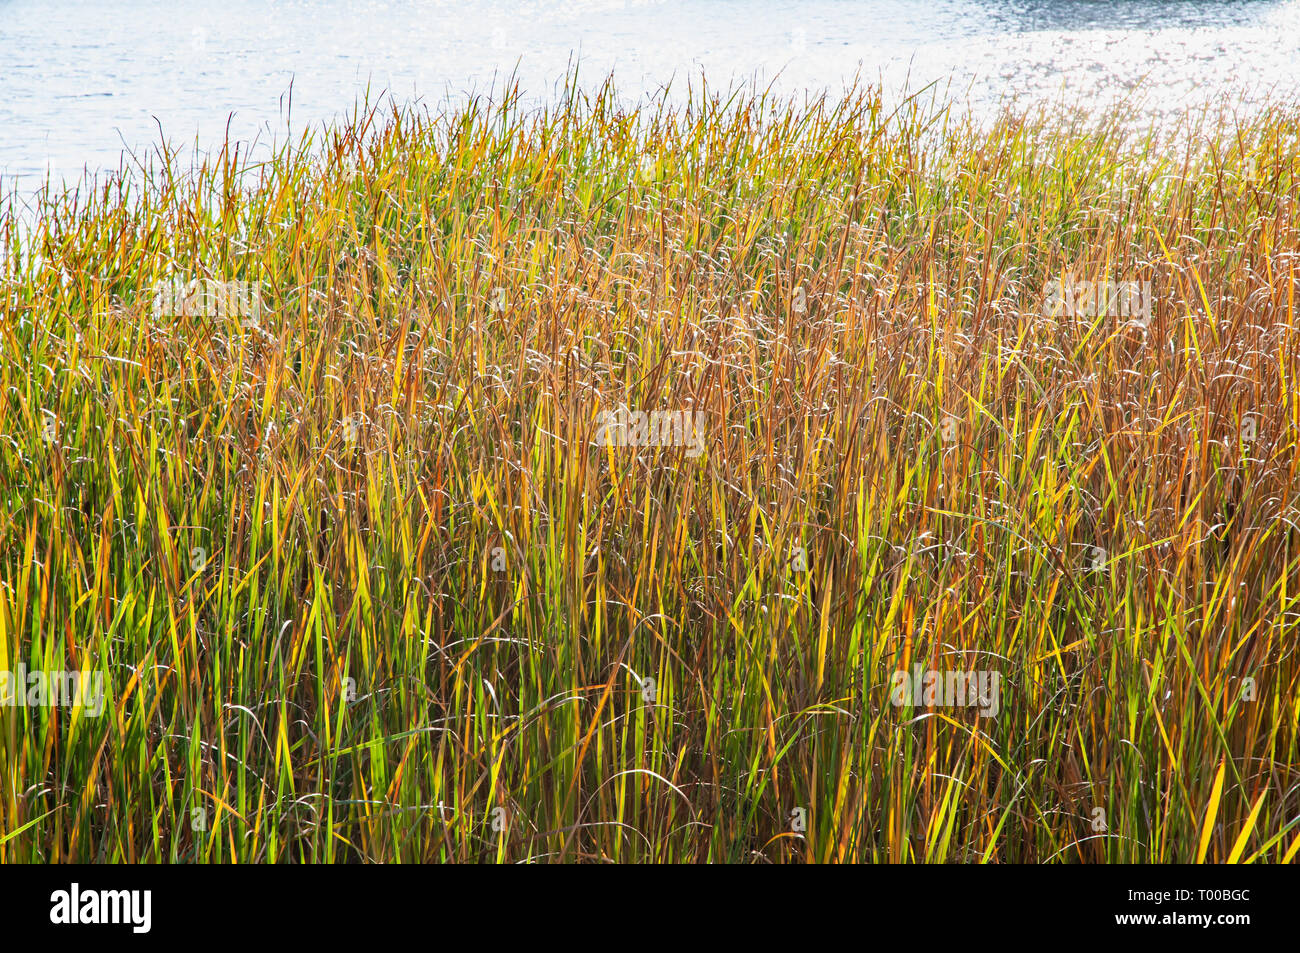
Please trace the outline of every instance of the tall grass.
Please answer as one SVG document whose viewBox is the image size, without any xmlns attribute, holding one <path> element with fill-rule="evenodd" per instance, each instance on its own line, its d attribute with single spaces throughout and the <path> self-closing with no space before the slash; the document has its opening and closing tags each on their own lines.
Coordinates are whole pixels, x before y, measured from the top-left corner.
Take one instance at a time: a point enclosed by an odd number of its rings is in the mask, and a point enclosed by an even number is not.
<svg viewBox="0 0 1300 953">
<path fill-rule="evenodd" d="M 796 105 L 747 91 L 624 107 L 609 86 L 538 113 L 509 96 L 434 109 L 370 108 L 253 163 L 232 144 L 181 174 L 174 158 L 0 209 L 0 667 L 101 672 L 109 689 L 103 716 L 60 707 L 0 707 L 0 861 L 1284 862 L 1300 851 L 1297 470 L 1299 108 L 1239 119 L 1205 114 L 1166 138 L 1119 123 L 1011 114 L 981 126 L 920 98 L 889 109 L 873 87 Z M 913 668 L 998 672 L 999 711 L 892 703 L 891 676 Z M 1150 323 L 1045 310 L 1043 288 L 1058 280 L 1150 281 L 1155 304 Z M 599 413 L 618 407 L 699 412 L 705 452 L 596 440 Z M 176 276 L 257 283 L 262 316 L 155 315 L 151 288 Z"/>
</svg>

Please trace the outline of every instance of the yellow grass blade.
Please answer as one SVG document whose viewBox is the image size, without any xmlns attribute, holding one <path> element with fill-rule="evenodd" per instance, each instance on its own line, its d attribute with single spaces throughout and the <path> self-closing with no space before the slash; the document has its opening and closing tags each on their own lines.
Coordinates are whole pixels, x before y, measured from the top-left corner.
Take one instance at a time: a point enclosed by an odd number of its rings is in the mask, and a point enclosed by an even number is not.
<svg viewBox="0 0 1300 953">
<path fill-rule="evenodd" d="M 1250 836 L 1254 829 L 1255 823 L 1267 791 L 1261 793 L 1254 804 L 1250 813 L 1227 860 L 1227 864 L 1235 864 L 1244 851 Z"/>
<path fill-rule="evenodd" d="M 1226 763 L 1221 759 L 1212 790 L 1201 832 L 1199 845 L 1196 860 L 1198 864 L 1204 864 L 1218 809 L 1224 780 Z"/>
</svg>

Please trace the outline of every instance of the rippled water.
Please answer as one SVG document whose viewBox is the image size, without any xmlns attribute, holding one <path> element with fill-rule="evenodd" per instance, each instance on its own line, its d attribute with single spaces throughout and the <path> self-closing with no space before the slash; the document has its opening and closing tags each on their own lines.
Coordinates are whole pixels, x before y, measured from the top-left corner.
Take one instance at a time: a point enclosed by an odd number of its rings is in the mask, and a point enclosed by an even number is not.
<svg viewBox="0 0 1300 953">
<path fill-rule="evenodd" d="M 1257 105 L 1265 91 L 1287 98 L 1300 97 L 1300 0 L 627 0 L 193 0 L 0 0 L 0 181 L 34 186 L 48 169 L 61 178 L 117 166 L 122 149 L 153 145 L 162 131 L 177 145 L 214 143 L 230 128 L 238 138 L 268 141 L 284 130 L 286 97 L 292 81 L 292 123 L 319 122 L 346 110 L 369 89 L 437 101 L 448 93 L 485 89 L 513 70 L 532 100 L 548 99 L 574 57 L 581 58 L 581 79 L 594 83 L 612 71 L 627 96 L 646 92 L 702 74 L 715 86 L 756 78 L 787 91 L 838 89 L 857 73 L 899 91 L 945 77 L 979 111 L 1010 97 L 1098 103 L 1144 84 L 1143 108 L 1153 116 L 1230 91 Z"/>
</svg>

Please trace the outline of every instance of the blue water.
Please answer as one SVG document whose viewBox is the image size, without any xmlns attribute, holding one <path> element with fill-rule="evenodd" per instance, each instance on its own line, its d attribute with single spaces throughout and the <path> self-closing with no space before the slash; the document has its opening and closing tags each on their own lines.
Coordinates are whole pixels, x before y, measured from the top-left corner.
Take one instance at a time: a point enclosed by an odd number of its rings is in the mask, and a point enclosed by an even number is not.
<svg viewBox="0 0 1300 953">
<path fill-rule="evenodd" d="M 123 150 L 152 147 L 164 135 L 177 146 L 207 146 L 223 138 L 227 122 L 236 137 L 268 144 L 286 128 L 330 119 L 370 91 L 437 102 L 449 94 L 486 89 L 515 71 L 528 97 L 544 102 L 577 56 L 584 82 L 594 83 L 612 71 L 629 98 L 702 76 L 715 86 L 756 79 L 786 92 L 840 88 L 857 73 L 899 91 L 942 78 L 976 110 L 991 110 L 1001 102 L 1058 99 L 1097 105 L 1141 86 L 1142 113 L 1156 117 L 1232 92 L 1248 110 L 1273 97 L 1300 98 L 1300 0 L 587 0 L 223 0 L 0 0 L 0 186 L 36 186 L 47 171 L 62 179 L 118 166 Z"/>
</svg>

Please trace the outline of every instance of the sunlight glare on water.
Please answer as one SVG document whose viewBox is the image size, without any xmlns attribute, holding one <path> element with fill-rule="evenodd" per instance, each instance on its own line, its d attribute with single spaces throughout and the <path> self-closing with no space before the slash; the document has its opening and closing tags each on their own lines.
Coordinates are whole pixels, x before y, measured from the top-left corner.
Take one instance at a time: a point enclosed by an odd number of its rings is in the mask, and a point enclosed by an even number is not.
<svg viewBox="0 0 1300 953">
<path fill-rule="evenodd" d="M 940 80 L 979 111 L 1006 101 L 1065 100 L 1096 105 L 1143 85 L 1142 108 L 1153 117 L 1233 91 L 1246 109 L 1271 94 L 1293 98 L 1300 84 L 1300 0 L 630 0 L 226 0 L 222 3 L 164 0 L 0 0 L 0 176 L 5 186 L 37 184 L 48 168 L 57 178 L 117 167 L 122 149 L 155 145 L 160 127 L 173 144 L 209 146 L 224 137 L 227 121 L 237 139 L 267 143 L 283 133 L 286 94 L 293 82 L 293 128 L 329 120 L 371 92 L 438 102 L 449 94 L 488 90 L 513 71 L 530 102 L 548 101 L 576 57 L 581 62 L 580 84 L 593 86 L 612 72 L 622 94 L 632 97 L 703 75 L 714 88 L 752 80 L 791 93 L 840 89 L 857 74 L 897 91 Z"/>
</svg>

